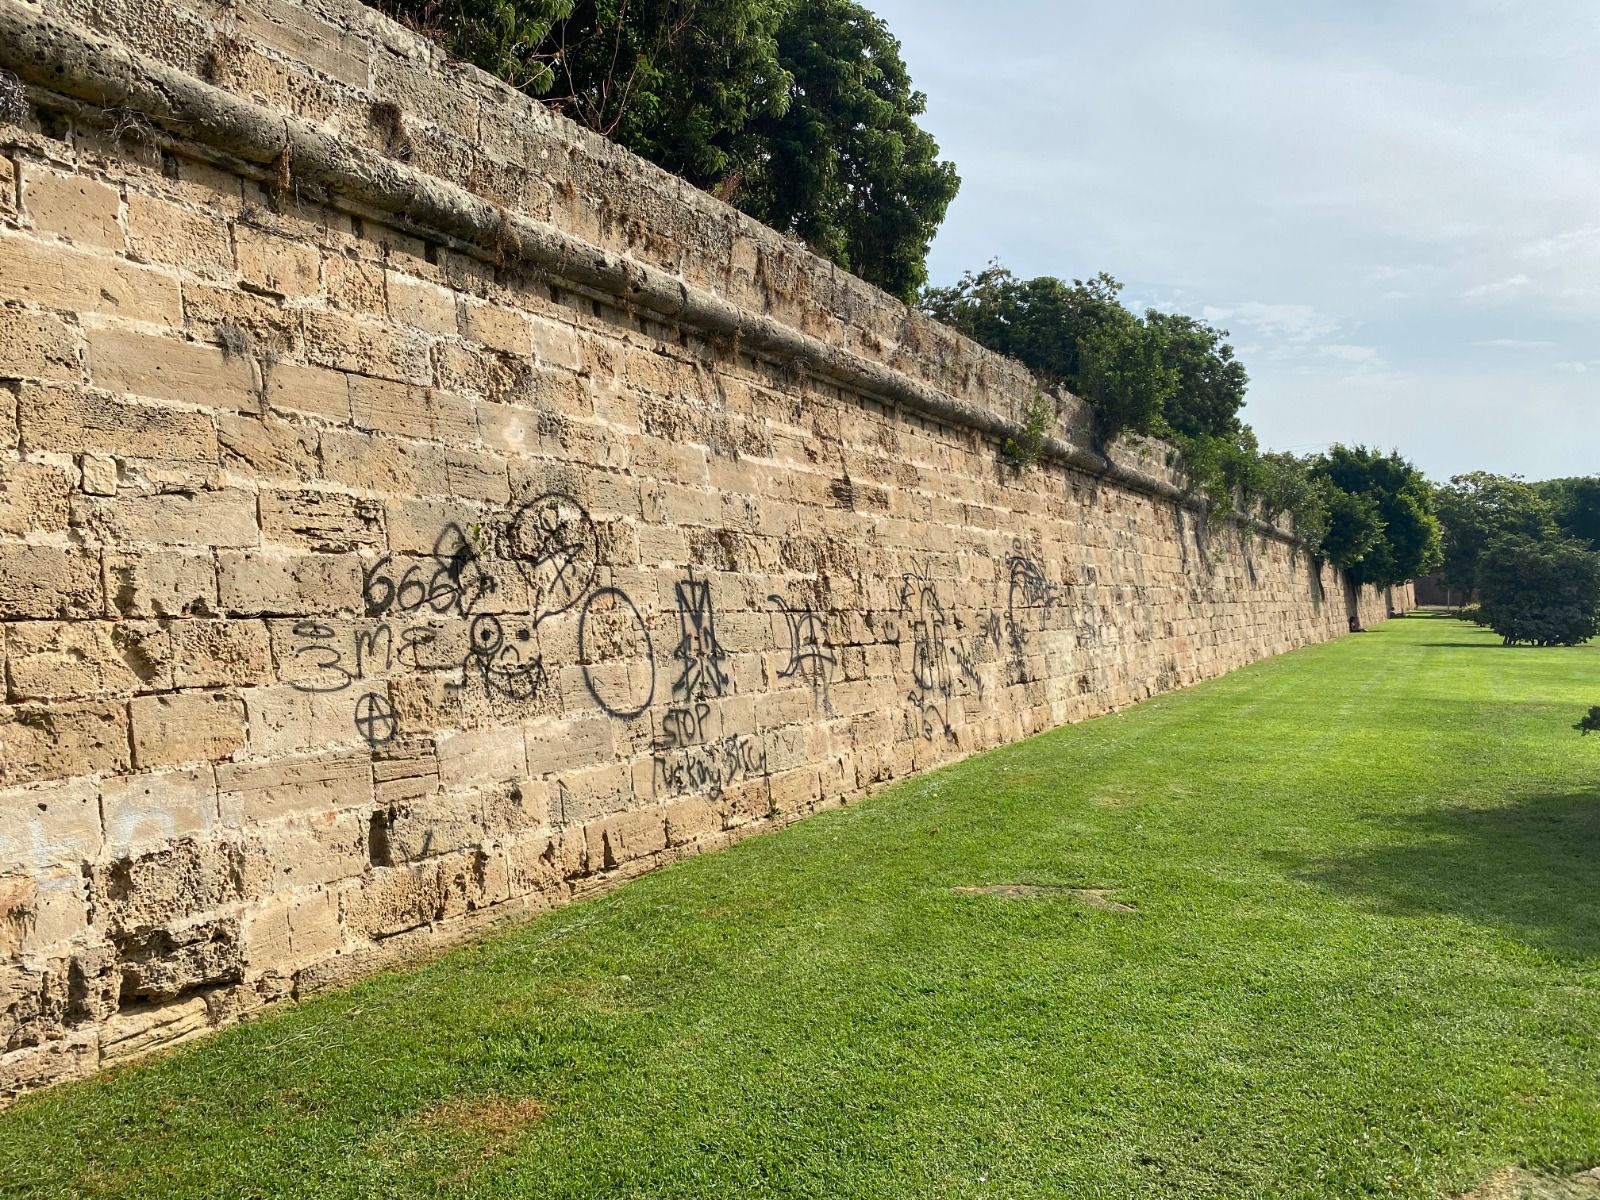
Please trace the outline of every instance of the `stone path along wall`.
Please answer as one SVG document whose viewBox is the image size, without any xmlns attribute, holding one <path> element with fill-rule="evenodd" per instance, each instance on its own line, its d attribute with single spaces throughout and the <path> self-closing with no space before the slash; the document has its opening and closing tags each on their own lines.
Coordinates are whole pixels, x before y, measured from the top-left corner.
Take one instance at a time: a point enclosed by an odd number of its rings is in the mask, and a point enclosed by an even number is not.
<svg viewBox="0 0 1600 1200">
<path fill-rule="evenodd" d="M 1270 525 L 1205 523 L 1153 444 L 1104 460 L 1088 448 L 1084 410 L 1068 396 L 1039 466 L 1016 472 L 999 452 L 1037 390 L 1029 376 L 699 192 L 551 114 L 354 2 L 0 0 L 0 751 L 0 1097 L 97 1068 L 658 865 L 835 804 L 897 778 L 1333 636 L 1411 606 L 1409 591 L 1355 594 Z"/>
</svg>

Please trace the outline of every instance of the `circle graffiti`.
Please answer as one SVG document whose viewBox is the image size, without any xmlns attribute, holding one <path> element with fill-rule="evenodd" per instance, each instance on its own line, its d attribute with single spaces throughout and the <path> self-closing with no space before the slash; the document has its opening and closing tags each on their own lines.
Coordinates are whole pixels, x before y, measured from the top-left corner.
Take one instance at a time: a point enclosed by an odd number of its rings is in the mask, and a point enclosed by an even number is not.
<svg viewBox="0 0 1600 1200">
<path fill-rule="evenodd" d="M 504 643 L 504 634 L 502 624 L 496 616 L 489 614 L 481 614 L 473 619 L 469 632 L 469 645 L 472 654 L 483 659 L 493 659 L 500 651 Z"/>
<path fill-rule="evenodd" d="M 355 713 L 355 726 L 368 744 L 375 747 L 385 745 L 394 740 L 398 731 L 398 720 L 394 709 L 387 695 L 375 692 L 369 692 L 362 695 L 357 702 Z"/>
<path fill-rule="evenodd" d="M 653 701 L 655 678 L 653 643 L 646 622 L 629 596 L 615 587 L 599 588 L 585 602 L 579 616 L 578 647 L 586 684 L 595 702 L 608 714 L 628 721 L 642 715 Z"/>
<path fill-rule="evenodd" d="M 568 610 L 582 598 L 593 583 L 599 564 L 598 536 L 591 517 L 574 498 L 563 493 L 547 493 L 521 507 L 512 517 L 506 528 L 507 555 L 515 560 L 530 589 L 534 623 Z"/>
</svg>

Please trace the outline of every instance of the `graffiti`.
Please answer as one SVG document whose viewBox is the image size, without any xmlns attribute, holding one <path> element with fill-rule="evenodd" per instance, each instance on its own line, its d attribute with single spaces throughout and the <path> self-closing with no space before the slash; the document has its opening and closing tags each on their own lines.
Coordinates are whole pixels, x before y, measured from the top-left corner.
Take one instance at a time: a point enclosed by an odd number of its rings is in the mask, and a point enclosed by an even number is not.
<svg viewBox="0 0 1600 1200">
<path fill-rule="evenodd" d="M 957 642 L 950 645 L 950 653 L 956 662 L 961 679 L 971 690 L 978 700 L 983 700 L 985 685 L 979 670 L 978 650 L 985 635 L 981 633 L 974 640 L 974 644 L 969 647 Z"/>
<path fill-rule="evenodd" d="M 598 537 L 591 517 L 575 499 L 563 493 L 547 493 L 521 507 L 507 523 L 504 539 L 507 555 L 515 561 L 529 588 L 535 629 L 543 619 L 567 611 L 585 597 L 594 581 L 599 565 Z"/>
<path fill-rule="evenodd" d="M 604 587 L 593 592 L 585 601 L 579 615 L 578 650 L 587 688 L 597 705 L 609 715 L 628 721 L 640 717 L 653 703 L 655 687 L 654 649 L 648 626 L 631 597 L 616 587 Z M 621 668 L 621 681 L 615 678 L 617 671 L 602 672 L 595 669 L 603 661 Z M 645 684 L 641 687 L 631 677 L 641 670 L 645 673 Z"/>
<path fill-rule="evenodd" d="M 543 660 L 534 647 L 532 629 L 520 628 L 508 639 L 501 619 L 493 614 L 481 614 L 474 618 L 469 633 L 469 662 L 488 693 L 519 701 L 532 700 L 547 682 Z"/>
<path fill-rule="evenodd" d="M 384 692 L 366 692 L 358 699 L 355 710 L 355 724 L 358 731 L 368 744 L 375 747 L 387 745 L 394 740 L 398 732 L 398 719 L 389 697 Z"/>
<path fill-rule="evenodd" d="M 1046 578 L 1038 564 L 1030 557 L 1019 539 L 1013 542 L 1012 553 L 1005 559 L 1009 580 L 1005 625 L 1014 667 L 1018 674 L 1022 673 L 1028 635 L 1021 612 L 1040 611 L 1040 623 L 1059 600 L 1058 586 Z"/>
<path fill-rule="evenodd" d="M 725 788 L 744 779 L 764 775 L 767 769 L 767 755 L 758 740 L 746 735 L 733 734 L 705 744 L 692 745 L 657 753 L 653 764 L 656 786 L 674 796 L 704 793 L 714 800 L 721 799 Z"/>
<path fill-rule="evenodd" d="M 787 622 L 789 641 L 789 662 L 777 674 L 782 679 L 799 678 L 810 688 L 815 706 L 832 713 L 829 691 L 837 659 L 828 636 L 826 619 L 809 608 L 792 608 L 778 595 L 769 595 L 768 600 L 782 612 Z"/>
<path fill-rule="evenodd" d="M 669 709 L 662 717 L 662 734 L 654 741 L 654 748 L 658 750 L 682 749 L 703 742 L 707 736 L 707 721 L 711 714 L 711 706 L 703 701 L 692 706 Z"/>
<path fill-rule="evenodd" d="M 949 722 L 949 704 L 955 693 L 955 680 L 950 669 L 946 614 L 934 584 L 924 571 L 903 574 L 899 596 L 900 610 L 907 618 L 912 634 L 912 686 L 905 697 L 913 712 L 913 724 L 926 740 L 932 741 L 938 732 L 953 740 L 954 734 Z"/>
<path fill-rule="evenodd" d="M 494 593 L 497 585 L 485 569 L 472 539 L 457 524 L 447 524 L 438 536 L 429 555 L 411 564 L 397 576 L 394 557 L 386 555 L 365 572 L 362 585 L 366 616 L 383 617 L 393 614 L 410 615 L 426 609 L 437 615 L 468 616 L 483 598 Z"/>
<path fill-rule="evenodd" d="M 675 586 L 680 626 L 680 639 L 673 656 L 683 665 L 672 689 L 674 697 L 697 699 L 723 696 L 730 680 L 723 668 L 727 656 L 716 635 L 714 612 L 709 581 L 695 580 L 692 572 Z"/>
</svg>

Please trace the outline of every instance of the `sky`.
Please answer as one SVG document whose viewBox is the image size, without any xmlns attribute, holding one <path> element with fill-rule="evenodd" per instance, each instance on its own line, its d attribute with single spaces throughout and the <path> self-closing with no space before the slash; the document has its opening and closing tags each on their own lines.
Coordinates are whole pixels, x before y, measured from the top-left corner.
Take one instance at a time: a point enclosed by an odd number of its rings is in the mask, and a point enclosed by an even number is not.
<svg viewBox="0 0 1600 1200">
<path fill-rule="evenodd" d="M 1125 283 L 1129 306 L 1183 310 L 1227 329 L 1253 380 L 1245 413 L 1266 448 L 1309 453 L 1336 441 L 1398 448 L 1435 480 L 1478 468 L 1540 479 L 1600 471 L 1600 6 L 1592 0 L 1207 0 L 1132 0 L 1094 5 L 1054 0 L 866 0 L 900 39 L 916 86 L 929 96 L 924 122 L 964 181 L 930 256 L 932 283 L 947 284 L 996 257 L 1018 274 L 1083 278 L 1104 269 Z"/>
</svg>

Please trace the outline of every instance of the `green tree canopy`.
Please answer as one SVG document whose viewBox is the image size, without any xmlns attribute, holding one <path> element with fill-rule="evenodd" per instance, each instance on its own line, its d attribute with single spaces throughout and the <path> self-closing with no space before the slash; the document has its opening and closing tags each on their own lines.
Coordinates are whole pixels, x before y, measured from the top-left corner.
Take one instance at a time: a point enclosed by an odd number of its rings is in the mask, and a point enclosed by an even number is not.
<svg viewBox="0 0 1600 1200">
<path fill-rule="evenodd" d="M 952 164 L 940 160 L 937 143 L 915 122 L 926 102 L 913 88 L 897 42 L 882 21 L 853 0 L 378 0 L 384 9 L 434 31 L 449 49 L 656 163 L 717 195 L 908 302 L 925 280 L 926 250 L 960 184 Z"/>
<path fill-rule="evenodd" d="M 1501 536 L 1536 538 L 1546 535 L 1552 528 L 1552 508 L 1536 487 L 1518 478 L 1479 471 L 1456 476 L 1435 491 L 1435 507 L 1442 528 L 1443 578 L 1448 587 L 1469 592 L 1477 586 L 1479 559 L 1486 545 Z"/>
<path fill-rule="evenodd" d="M 1592 549 L 1600 550 L 1600 477 L 1578 477 L 1552 480 L 1534 485 L 1538 492 L 1550 503 L 1554 520 L 1558 528 L 1568 535 L 1586 542 Z"/>
<path fill-rule="evenodd" d="M 1509 644 L 1525 643 L 1540 646 L 1577 645 L 1600 634 L 1600 556 L 1578 539 L 1555 537 L 1534 538 L 1507 536 L 1490 543 L 1480 557 L 1478 579 L 1482 620 Z"/>
<path fill-rule="evenodd" d="M 1433 490 L 1418 469 L 1395 452 L 1385 455 L 1362 446 L 1336 445 L 1310 462 L 1311 476 L 1329 486 L 1330 527 L 1323 543 L 1329 560 L 1344 568 L 1353 583 L 1386 586 L 1402 583 L 1435 568 L 1442 559 L 1440 526 L 1433 510 Z M 1371 524 L 1375 517 L 1380 529 L 1379 537 L 1371 539 Z"/>
<path fill-rule="evenodd" d="M 1175 436 L 1194 466 L 1203 467 L 1208 479 L 1238 474 L 1238 467 L 1254 458 L 1254 442 L 1238 419 L 1248 380 L 1223 332 L 1191 317 L 1149 310 L 1142 320 L 1120 302 L 1121 284 L 1107 273 L 1069 282 L 1049 276 L 1023 280 L 995 261 L 979 273 L 968 272 L 953 286 L 926 290 L 921 303 L 926 312 L 993 350 L 1019 360 L 1045 381 L 1065 386 L 1092 404 L 1103 444 L 1126 432 Z"/>
</svg>

